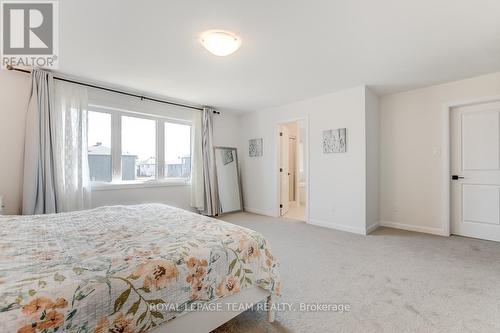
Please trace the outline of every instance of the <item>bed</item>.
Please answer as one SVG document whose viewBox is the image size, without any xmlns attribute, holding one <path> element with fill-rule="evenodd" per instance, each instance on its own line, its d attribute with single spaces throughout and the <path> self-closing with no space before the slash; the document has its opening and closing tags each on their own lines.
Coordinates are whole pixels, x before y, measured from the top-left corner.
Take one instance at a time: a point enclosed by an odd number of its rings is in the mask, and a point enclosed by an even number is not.
<svg viewBox="0 0 500 333">
<path fill-rule="evenodd" d="M 77 212 L 45 215 L 0 217 L 0 332 L 7 333 L 93 332 L 97 333 L 112 332 L 208 332 L 246 309 L 240 307 L 230 308 L 225 305 L 243 302 L 247 307 L 263 300 L 270 302 L 273 296 L 280 293 L 278 265 L 262 235 L 249 229 L 162 204 L 149 204 L 130 206 L 112 206 Z"/>
</svg>

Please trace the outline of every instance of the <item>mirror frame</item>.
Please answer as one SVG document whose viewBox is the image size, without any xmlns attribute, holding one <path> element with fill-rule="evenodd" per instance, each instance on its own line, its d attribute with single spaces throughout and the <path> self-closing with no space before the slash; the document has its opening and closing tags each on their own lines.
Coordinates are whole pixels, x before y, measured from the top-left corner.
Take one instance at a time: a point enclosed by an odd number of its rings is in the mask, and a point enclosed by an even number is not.
<svg viewBox="0 0 500 333">
<path fill-rule="evenodd" d="M 240 205 L 241 209 L 239 210 L 235 210 L 226 212 L 222 212 L 221 210 L 220 215 L 230 213 L 238 212 L 242 212 L 244 211 L 243 200 L 243 196 L 242 185 L 239 166 L 237 147 L 218 146 L 214 146 L 213 148 L 214 154 L 214 158 L 215 178 L 217 186 L 217 194 L 218 198 L 219 208 L 221 208 L 220 199 L 219 188 L 217 171 L 216 154 L 217 149 L 229 149 L 234 150 L 235 154 L 235 159 L 237 175 L 237 180 L 239 187 L 240 201 Z"/>
</svg>

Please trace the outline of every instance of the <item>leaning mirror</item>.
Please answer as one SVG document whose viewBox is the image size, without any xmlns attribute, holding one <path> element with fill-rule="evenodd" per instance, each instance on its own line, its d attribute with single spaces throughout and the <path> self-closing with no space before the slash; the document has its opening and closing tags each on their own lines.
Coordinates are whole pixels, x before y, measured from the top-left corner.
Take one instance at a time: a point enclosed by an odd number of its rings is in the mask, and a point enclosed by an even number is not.
<svg viewBox="0 0 500 333">
<path fill-rule="evenodd" d="M 222 213 L 227 213 L 236 211 L 240 211 L 243 209 L 242 202 L 241 187 L 238 166 L 237 148 L 229 147 L 214 147 L 215 157 L 215 161 L 220 211 Z"/>
</svg>

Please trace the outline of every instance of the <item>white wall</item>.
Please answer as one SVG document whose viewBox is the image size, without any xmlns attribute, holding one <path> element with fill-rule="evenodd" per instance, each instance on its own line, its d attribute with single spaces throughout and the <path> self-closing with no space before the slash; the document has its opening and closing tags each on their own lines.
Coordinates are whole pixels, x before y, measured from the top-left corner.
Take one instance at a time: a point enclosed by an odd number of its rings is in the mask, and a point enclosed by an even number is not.
<svg viewBox="0 0 500 333">
<path fill-rule="evenodd" d="M 25 118 L 30 86 L 30 76 L 22 73 L 0 70 L 0 154 L 1 158 L 0 173 L 0 195 L 4 197 L 5 214 L 20 214 L 22 205 L 22 182 L 24 151 Z M 122 190 L 93 191 L 92 207 L 114 204 L 129 204 L 149 202 L 161 202 L 188 209 L 190 202 L 190 186 L 169 186 L 167 187 L 137 188 Z M 132 110 L 148 106 L 146 111 L 155 114 L 165 114 L 165 106 L 157 103 L 142 102 L 136 99 L 128 99 L 120 95 L 102 94 L 91 91 L 89 97 L 91 103 L 104 104 L 114 103 L 119 108 Z M 217 145 L 237 146 L 239 142 L 238 135 L 238 127 L 239 123 L 237 117 L 228 112 L 224 112 L 220 115 L 216 115 L 214 122 L 215 134 L 214 139 Z M 170 108 L 167 112 L 175 118 L 186 118 L 190 110 L 175 108 Z"/>
<path fill-rule="evenodd" d="M 443 234 L 446 226 L 449 222 L 446 215 L 446 210 L 449 206 L 442 186 L 448 181 L 442 171 L 449 162 L 442 153 L 446 149 L 444 131 L 445 126 L 444 105 L 458 102 L 500 96 L 500 72 L 478 77 L 387 96 L 380 99 L 380 149 L 380 218 L 383 224 L 418 231 Z"/>
<path fill-rule="evenodd" d="M 304 117 L 308 117 L 309 149 L 309 184 L 310 188 L 309 215 L 309 223 L 359 233 L 366 233 L 366 150 L 365 120 L 365 87 L 363 86 L 283 106 L 245 114 L 240 118 L 240 128 L 243 140 L 242 146 L 248 150 L 248 139 L 263 137 L 264 152 L 263 157 L 250 158 L 246 152 L 243 156 L 243 183 L 245 210 L 273 216 L 278 216 L 278 173 L 277 164 L 278 124 Z M 347 152 L 339 154 L 323 154 L 322 149 L 322 130 L 347 127 Z"/>
<path fill-rule="evenodd" d="M 243 153 L 241 150 L 241 136 L 239 124 L 239 116 L 229 111 L 221 110 L 221 115 L 214 115 L 214 146 L 234 147 L 238 149 L 238 155 L 240 159 Z"/>
<path fill-rule="evenodd" d="M 372 92 L 368 89 L 365 90 L 366 124 L 366 173 L 367 177 L 366 186 L 366 207 L 367 205 L 366 216 L 367 230 L 370 231 L 376 228 L 379 221 L 379 137 L 379 129 L 380 125 L 379 112 L 379 98 Z"/>
<path fill-rule="evenodd" d="M 30 90 L 30 79 L 28 75 L 4 70 L 0 70 L 0 196 L 3 196 L 5 214 L 11 214 L 18 213 L 21 209 L 23 164 L 24 154 L 24 133 L 26 112 Z"/>
<path fill-rule="evenodd" d="M 189 210 L 191 209 L 190 204 L 190 185 L 180 185 L 178 186 L 156 187 L 117 189 L 95 190 L 92 193 L 92 207 L 97 207 L 107 205 L 111 205 L 151 203 L 162 203 Z"/>
</svg>

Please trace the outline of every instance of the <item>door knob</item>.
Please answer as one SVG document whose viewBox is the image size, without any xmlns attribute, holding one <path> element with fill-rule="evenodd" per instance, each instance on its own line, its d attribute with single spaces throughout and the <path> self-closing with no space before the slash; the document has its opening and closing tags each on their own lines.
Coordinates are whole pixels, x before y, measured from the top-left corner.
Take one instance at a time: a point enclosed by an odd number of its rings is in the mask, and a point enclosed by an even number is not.
<svg viewBox="0 0 500 333">
<path fill-rule="evenodd" d="M 457 175 L 452 175 L 452 180 L 455 180 L 464 179 L 465 177 Z"/>
</svg>

